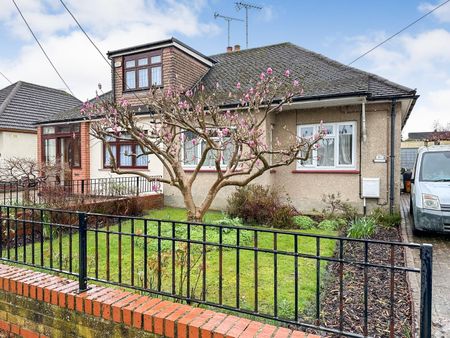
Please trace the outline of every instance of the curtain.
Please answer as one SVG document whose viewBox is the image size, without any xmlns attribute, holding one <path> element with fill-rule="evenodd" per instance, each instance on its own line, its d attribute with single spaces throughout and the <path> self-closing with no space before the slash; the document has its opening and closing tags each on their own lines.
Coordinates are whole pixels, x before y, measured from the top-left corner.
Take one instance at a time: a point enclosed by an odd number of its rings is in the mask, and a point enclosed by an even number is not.
<svg viewBox="0 0 450 338">
<path fill-rule="evenodd" d="M 352 153 L 353 125 L 340 125 L 339 128 L 339 164 L 344 165 L 352 165 Z"/>
<path fill-rule="evenodd" d="M 184 165 L 194 165 L 198 163 L 197 146 L 194 141 L 195 136 L 192 132 L 188 131 L 187 130 L 184 134 L 185 140 L 184 139 L 183 152 L 184 156 L 183 161 Z"/>
<path fill-rule="evenodd" d="M 148 160 L 148 155 L 142 155 L 143 153 L 143 152 L 141 148 L 139 145 L 136 145 L 136 166 L 147 166 L 149 161 Z M 140 156 L 141 154 L 142 156 Z"/>
<path fill-rule="evenodd" d="M 130 145 L 121 145 L 120 148 L 120 166 L 132 166 L 132 146 Z"/>
<path fill-rule="evenodd" d="M 335 142 L 335 138 L 325 138 L 320 141 L 319 142 L 319 147 L 317 151 L 317 166 L 322 166 L 331 167 L 335 165 L 334 161 L 335 151 L 334 152 L 335 146 L 334 147 Z"/>
</svg>

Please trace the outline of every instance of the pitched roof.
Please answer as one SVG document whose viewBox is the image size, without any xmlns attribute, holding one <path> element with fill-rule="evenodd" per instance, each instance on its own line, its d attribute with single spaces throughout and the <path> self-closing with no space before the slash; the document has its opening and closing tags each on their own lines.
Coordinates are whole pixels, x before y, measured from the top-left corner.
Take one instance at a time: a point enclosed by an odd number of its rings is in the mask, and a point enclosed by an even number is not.
<svg viewBox="0 0 450 338">
<path fill-rule="evenodd" d="M 66 110 L 80 104 L 82 102 L 64 91 L 38 85 L 21 81 L 15 83 L 0 90 L 0 129 L 36 130 L 34 123 L 42 119 L 46 119 L 62 110 Z"/>
<path fill-rule="evenodd" d="M 80 111 L 83 105 L 79 100 L 78 104 L 70 109 L 66 110 L 61 110 L 54 114 L 49 117 L 44 118 L 36 122 L 36 124 L 47 123 L 51 123 L 68 121 L 79 120 L 84 120 L 85 118 Z M 98 96 L 98 99 L 103 100 L 112 100 L 112 90 Z M 96 97 L 88 101 L 93 102 L 97 101 L 97 97 Z"/>
<path fill-rule="evenodd" d="M 408 140 L 449 140 L 450 138 L 450 131 L 433 131 L 431 132 L 414 132 L 408 133 Z"/>
<path fill-rule="evenodd" d="M 243 87 L 251 85 L 260 73 L 270 67 L 281 75 L 288 68 L 295 78 L 299 79 L 304 89 L 304 94 L 300 99 L 310 99 L 326 97 L 336 97 L 354 95 L 363 95 L 370 99 L 377 99 L 393 97 L 414 97 L 417 91 L 395 83 L 381 77 L 343 64 L 319 54 L 285 41 L 279 44 L 214 55 L 207 58 L 214 62 L 209 71 L 201 80 L 207 89 L 215 89 L 217 82 L 225 92 L 232 91 L 239 81 Z M 73 109 L 66 112 L 62 112 L 42 122 L 57 122 L 79 120 L 83 119 L 78 109 Z M 147 47 L 147 45 L 143 45 L 112 52 L 110 54 Z M 282 76 L 287 81 L 293 81 Z M 149 45 L 162 43 L 158 42 Z"/>
<path fill-rule="evenodd" d="M 376 98 L 396 96 L 408 96 L 416 94 L 414 90 L 389 81 L 381 77 L 343 64 L 311 51 L 288 42 L 278 44 L 210 56 L 216 62 L 202 80 L 207 88 L 214 88 L 218 82 L 222 88 L 227 91 L 233 90 L 238 82 L 243 86 L 250 85 L 258 75 L 269 67 L 280 74 L 289 69 L 295 78 L 299 79 L 304 89 L 304 94 L 301 98 L 310 98 L 324 96 L 336 96 L 356 94 L 365 94 L 370 98 Z"/>
</svg>

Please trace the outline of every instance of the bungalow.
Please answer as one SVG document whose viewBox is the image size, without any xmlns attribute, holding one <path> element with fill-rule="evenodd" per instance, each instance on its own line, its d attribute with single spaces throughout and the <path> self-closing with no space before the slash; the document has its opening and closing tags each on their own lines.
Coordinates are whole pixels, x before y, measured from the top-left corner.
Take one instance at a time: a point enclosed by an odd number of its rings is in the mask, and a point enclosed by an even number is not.
<svg viewBox="0 0 450 338">
<path fill-rule="evenodd" d="M 281 71 L 288 69 L 303 81 L 304 95 L 296 98 L 293 103 L 267 120 L 267 140 L 282 140 L 292 133 L 303 136 L 312 135 L 317 131 L 320 121 L 324 121 L 327 133 L 319 149 L 314 150 L 312 158 L 305 162 L 300 162 L 268 172 L 254 182 L 279 187 L 289 195 L 295 207 L 304 211 L 322 208 L 322 195 L 333 193 L 340 193 L 361 211 L 366 203 L 369 208 L 388 205 L 393 208 L 398 207 L 400 192 L 400 154 L 401 133 L 418 97 L 415 90 L 397 84 L 375 75 L 345 65 L 290 43 L 285 43 L 244 50 L 229 47 L 226 53 L 210 56 L 206 56 L 174 38 L 109 52 L 108 56 L 113 63 L 111 100 L 126 99 L 139 109 L 138 115 L 144 124 L 150 111 L 141 104 L 150 86 L 170 87 L 181 86 L 188 88 L 201 82 L 206 89 L 215 87 L 217 82 L 226 90 L 232 90 L 237 82 L 244 85 L 268 67 Z M 39 124 L 38 158 L 45 162 L 54 151 L 54 143 L 48 141 L 59 137 L 64 129 L 78 133 L 81 143 L 81 160 L 73 174 L 80 178 L 106 177 L 111 175 L 108 168 L 109 156 L 101 143 L 89 136 L 89 123 L 78 111 L 61 113 Z M 129 153 L 137 154 L 136 144 L 131 140 L 127 142 L 116 142 L 113 146 L 119 166 L 128 169 L 149 171 L 158 174 L 163 173 L 163 168 L 156 158 L 147 158 L 125 155 Z M 195 199 L 201 199 L 206 194 L 206 188 L 218 173 L 206 164 L 193 189 Z M 183 206 L 183 200 L 176 187 L 164 186 L 165 204 L 175 206 Z M 224 209 L 227 198 L 234 188 L 227 188 L 219 192 L 211 208 Z M 186 163 L 187 173 L 192 167 L 192 163 Z"/>
<path fill-rule="evenodd" d="M 41 119 L 50 117 L 59 111 L 72 108 L 82 103 L 78 99 L 63 91 L 26 82 L 19 81 L 0 90 L 0 162 L 6 159 L 14 157 L 29 158 L 35 159 L 37 151 L 37 131 L 34 123 Z"/>
</svg>

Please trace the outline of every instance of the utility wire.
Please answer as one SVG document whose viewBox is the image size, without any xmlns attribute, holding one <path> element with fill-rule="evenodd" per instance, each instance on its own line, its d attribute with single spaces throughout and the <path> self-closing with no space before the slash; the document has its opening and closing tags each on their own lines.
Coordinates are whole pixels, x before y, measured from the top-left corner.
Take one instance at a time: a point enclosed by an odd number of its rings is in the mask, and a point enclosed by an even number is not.
<svg viewBox="0 0 450 338">
<path fill-rule="evenodd" d="M 11 84 L 12 84 L 12 82 L 5 74 L 0 71 L 0 75 L 5 79 Z"/>
<path fill-rule="evenodd" d="M 72 95 L 75 96 L 74 94 L 53 63 L 43 47 L 39 41 L 37 37 L 31 28 L 21 11 L 15 0 L 12 0 L 12 1 L 23 20 L 35 40 L 39 46 L 41 50 L 61 80 L 64 84 L 65 86 Z"/>
<path fill-rule="evenodd" d="M 101 56 L 108 65 L 108 66 L 112 68 L 116 76 L 117 75 L 123 82 L 123 78 L 104 55 L 95 43 L 90 37 L 87 33 L 86 31 L 81 25 L 74 15 L 66 5 L 63 0 L 60 0 L 60 1 L 62 5 L 70 15 L 89 41 L 91 43 Z M 133 91 L 132 90 L 133 95 L 145 106 L 146 105 L 138 95 Z M 131 90 L 126 83 L 125 81 L 124 83 L 126 87 L 126 88 Z M 116 89 L 112 88 L 113 92 Z"/>
<path fill-rule="evenodd" d="M 348 65 L 351 65 L 365 56 L 373 51 L 379 47 L 392 39 L 420 21 L 440 8 L 450 2 L 450 0 L 447 0 L 435 7 L 420 17 L 403 28 L 389 37 L 373 47 L 349 63 Z"/>
</svg>

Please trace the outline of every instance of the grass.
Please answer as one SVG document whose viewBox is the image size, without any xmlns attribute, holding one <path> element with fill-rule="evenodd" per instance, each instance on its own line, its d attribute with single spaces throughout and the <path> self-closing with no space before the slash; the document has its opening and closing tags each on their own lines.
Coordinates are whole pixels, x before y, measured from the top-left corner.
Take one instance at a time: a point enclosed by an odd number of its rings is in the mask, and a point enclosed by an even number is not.
<svg viewBox="0 0 450 338">
<path fill-rule="evenodd" d="M 258 232 L 255 244 L 255 230 L 238 230 L 230 228 L 223 229 L 222 236 L 223 249 L 219 250 L 220 236 L 218 227 L 204 227 L 200 225 L 190 225 L 190 240 L 199 241 L 206 239 L 207 245 L 192 243 L 190 247 L 190 287 L 191 296 L 201 300 L 203 296 L 210 302 L 219 303 L 221 297 L 223 304 L 235 307 L 238 301 L 242 309 L 255 310 L 255 272 L 257 268 L 258 284 L 258 311 L 270 315 L 275 313 L 275 295 L 277 299 L 277 316 L 294 320 L 295 296 L 295 258 L 291 255 L 295 249 L 295 236 L 291 234 L 275 234 L 268 232 Z M 88 276 L 161 291 L 171 294 L 173 287 L 176 293 L 186 295 L 187 259 L 187 246 L 185 241 L 188 237 L 188 225 L 175 222 L 186 220 L 186 210 L 173 208 L 166 208 L 159 210 L 151 210 L 144 217 L 163 220 L 159 222 L 126 219 L 117 224 L 100 227 L 100 231 L 109 230 L 109 233 L 88 231 Z M 51 256 L 53 267 L 69 270 L 71 262 L 72 271 L 77 271 L 78 257 L 75 253 L 71 258 L 68 252 L 78 252 L 78 236 L 53 232 L 53 240 L 45 240 L 43 248 L 45 266 L 49 266 Z M 317 260 L 309 258 L 298 258 L 298 310 L 304 317 L 310 308 L 315 306 Z M 317 250 L 315 237 L 297 236 L 297 244 L 299 253 L 315 255 Z M 320 255 L 332 257 L 335 245 L 334 240 L 320 239 Z M 205 223 L 210 223 L 224 218 L 220 212 L 210 211 L 205 215 Z M 298 234 L 307 233 L 322 235 L 335 235 L 334 231 L 314 229 L 294 232 Z M 32 245 L 25 246 L 27 262 L 31 262 Z M 222 259 L 222 295 L 219 291 L 220 262 Z M 255 258 L 254 246 L 261 250 L 273 250 L 276 246 L 277 253 L 259 251 Z M 34 250 L 37 263 L 41 248 L 36 244 Z M 320 277 L 324 274 L 326 262 L 320 263 Z M 249 248 L 237 250 L 226 246 L 236 246 L 239 240 L 239 246 Z M 159 260 L 161 264 L 161 282 L 157 277 Z M 23 260 L 23 248 L 18 249 L 18 259 Z M 161 239 L 142 237 L 146 230 L 149 237 L 157 237 L 159 231 Z M 177 241 L 173 248 L 173 241 L 163 238 L 172 238 L 173 232 Z M 206 295 L 202 292 L 204 274 Z M 148 256 L 144 256 L 144 247 L 148 247 Z M 274 278 L 275 268 L 278 276 L 276 283 Z M 110 232 L 126 233 L 120 236 Z M 146 272 L 148 281 L 143 283 Z M 94 263 L 98 255 L 98 266 Z M 10 253 L 14 259 L 14 249 Z M 175 261 L 171 260 L 175 251 Z M 175 270 L 175 279 L 171 277 Z"/>
</svg>

